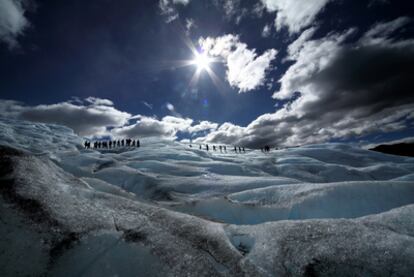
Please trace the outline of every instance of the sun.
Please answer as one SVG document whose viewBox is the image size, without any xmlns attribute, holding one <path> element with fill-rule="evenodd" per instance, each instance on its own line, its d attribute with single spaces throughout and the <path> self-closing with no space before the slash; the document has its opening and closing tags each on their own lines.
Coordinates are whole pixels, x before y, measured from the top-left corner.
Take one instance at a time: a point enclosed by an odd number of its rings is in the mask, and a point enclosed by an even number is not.
<svg viewBox="0 0 414 277">
<path fill-rule="evenodd" d="M 196 53 L 194 58 L 193 63 L 194 64 L 197 66 L 197 70 L 200 71 L 204 70 L 208 70 L 211 62 L 211 58 L 205 53 Z"/>
</svg>

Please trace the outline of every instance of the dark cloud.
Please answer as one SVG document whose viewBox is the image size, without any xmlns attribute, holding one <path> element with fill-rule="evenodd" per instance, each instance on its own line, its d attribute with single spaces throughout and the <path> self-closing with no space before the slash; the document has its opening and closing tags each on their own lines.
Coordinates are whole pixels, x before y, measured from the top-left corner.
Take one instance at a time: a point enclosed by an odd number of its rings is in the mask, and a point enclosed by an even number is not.
<svg viewBox="0 0 414 277">
<path fill-rule="evenodd" d="M 49 105 L 27 106 L 15 101 L 10 101 L 4 100 L 0 102 L 0 108 L 3 116 L 8 116 L 36 122 L 60 124 L 71 128 L 78 134 L 83 136 L 102 135 L 106 135 L 108 131 L 107 127 L 116 127 L 125 125 L 131 116 L 130 113 L 122 112 L 113 107 L 111 100 L 88 97 L 82 104 L 75 104 L 71 102 L 65 102 Z"/>
<path fill-rule="evenodd" d="M 178 116 L 165 116 L 160 120 L 154 117 L 149 117 L 141 115 L 132 116 L 131 114 L 118 110 L 113 106 L 113 102 L 107 99 L 89 97 L 83 100 L 75 97 L 72 100 L 55 104 L 48 105 L 28 106 L 20 102 L 9 100 L 0 100 L 0 114 L 3 116 L 21 119 L 36 122 L 57 124 L 66 126 L 74 130 L 78 135 L 92 137 L 92 136 L 137 137 L 157 137 L 169 139 L 175 139 L 178 132 L 196 135 L 195 134 L 208 132 L 217 129 L 218 124 L 207 121 L 195 122 L 191 119 Z"/>
<path fill-rule="evenodd" d="M 377 132 L 392 132 L 408 128 L 408 120 L 414 116 L 414 87 L 412 79 L 414 72 L 414 40 L 393 39 L 391 35 L 410 21 L 406 18 L 399 18 L 391 22 L 376 24 L 357 41 L 353 43 L 345 43 L 350 35 L 356 32 L 352 29 L 340 34 L 332 33 L 326 37 L 312 40 L 313 29 L 304 32 L 289 48 L 289 55 L 287 59 L 294 62 L 281 79 L 281 89 L 272 97 L 282 100 L 291 100 L 275 113 L 263 114 L 246 127 L 232 126 L 228 128 L 220 128 L 199 140 L 231 142 L 257 148 L 265 144 L 274 145 L 292 145 L 322 142 L 337 138 L 343 139 L 352 136 L 356 137 Z M 300 96 L 295 98 L 296 92 L 300 92 Z"/>
</svg>

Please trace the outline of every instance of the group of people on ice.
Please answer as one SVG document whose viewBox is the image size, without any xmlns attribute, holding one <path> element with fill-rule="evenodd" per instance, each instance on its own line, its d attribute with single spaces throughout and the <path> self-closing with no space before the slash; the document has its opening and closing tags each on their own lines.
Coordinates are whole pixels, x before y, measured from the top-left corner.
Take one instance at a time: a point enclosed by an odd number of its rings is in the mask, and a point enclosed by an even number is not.
<svg viewBox="0 0 414 277">
<path fill-rule="evenodd" d="M 245 147 L 238 146 L 234 146 L 233 151 L 236 153 L 245 153 Z M 220 152 L 227 152 L 227 150 L 226 146 L 218 146 L 218 149 L 214 144 L 212 147 L 213 152 L 214 151 L 218 151 L 216 150 L 219 149 Z M 261 147 L 261 152 L 267 153 L 265 152 L 270 152 L 271 149 L 270 146 L 266 145 L 267 146 Z M 205 144 L 205 150 L 208 151 L 210 150 L 210 146 L 207 144 Z M 201 144 L 199 146 L 200 151 L 201 150 L 204 149 L 203 148 Z M 189 147 L 191 148 L 193 147 L 190 143 Z"/>
<path fill-rule="evenodd" d="M 263 152 L 270 152 L 270 147 L 266 145 L 267 146 L 262 147 L 261 150 Z"/>
<path fill-rule="evenodd" d="M 138 140 L 133 140 L 128 138 L 128 139 L 117 140 L 101 141 L 96 141 L 92 144 L 94 149 L 107 148 L 105 149 L 120 147 L 140 147 L 140 141 Z M 89 141 L 85 141 L 84 144 L 85 149 L 90 149 L 91 147 L 91 142 Z"/>
<path fill-rule="evenodd" d="M 221 145 L 217 147 L 214 145 L 212 145 L 212 150 L 215 151 L 219 150 L 221 152 L 227 152 L 227 147 L 225 146 L 221 146 Z M 240 146 L 238 147 L 234 146 L 234 152 L 243 153 L 241 152 L 245 153 L 245 148 Z M 207 144 L 205 144 L 205 150 L 208 151 L 210 150 L 210 146 Z M 199 146 L 199 150 L 202 150 L 203 148 L 201 144 Z M 190 143 L 189 147 L 191 148 L 192 146 Z"/>
</svg>

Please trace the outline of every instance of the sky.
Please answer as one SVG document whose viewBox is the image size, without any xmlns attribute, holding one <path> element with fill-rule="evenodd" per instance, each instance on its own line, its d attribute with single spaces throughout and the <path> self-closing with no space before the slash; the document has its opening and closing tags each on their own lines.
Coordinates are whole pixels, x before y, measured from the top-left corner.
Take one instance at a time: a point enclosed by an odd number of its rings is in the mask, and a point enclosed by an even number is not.
<svg viewBox="0 0 414 277">
<path fill-rule="evenodd" d="M 258 148 L 268 145 L 278 147 L 328 142 L 371 144 L 414 138 L 414 96 L 412 80 L 414 73 L 414 4 L 407 0 L 368 0 L 364 1 L 320 0 L 144 0 L 137 1 L 111 0 L 68 1 L 0 0 L 0 116 L 38 122 L 62 124 L 71 128 L 79 135 L 90 138 L 111 137 L 156 137 L 201 143 L 218 143 Z"/>
</svg>

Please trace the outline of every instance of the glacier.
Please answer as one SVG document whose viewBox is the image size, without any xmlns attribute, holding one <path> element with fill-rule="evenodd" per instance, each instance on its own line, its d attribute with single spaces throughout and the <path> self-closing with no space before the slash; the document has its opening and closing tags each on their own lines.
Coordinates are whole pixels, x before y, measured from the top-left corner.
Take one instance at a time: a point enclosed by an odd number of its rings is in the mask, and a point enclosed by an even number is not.
<svg viewBox="0 0 414 277">
<path fill-rule="evenodd" d="M 141 139 L 141 148 L 83 149 L 83 140 L 67 127 L 0 118 L 0 195 L 0 267 L 2 276 L 285 276 L 413 276 L 414 269 L 414 158 L 389 155 L 362 149 L 349 144 L 329 143 L 276 150 L 266 153 L 256 150 L 247 149 L 246 153 L 234 153 L 229 145 L 226 151 L 206 151 L 175 141 L 150 138 Z"/>
</svg>

